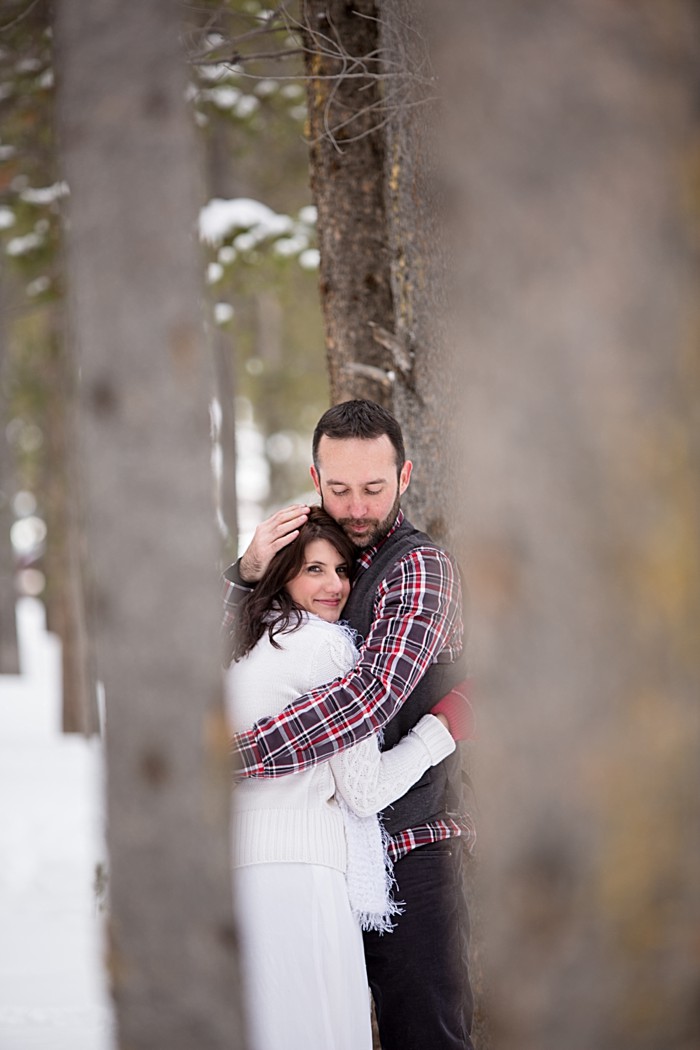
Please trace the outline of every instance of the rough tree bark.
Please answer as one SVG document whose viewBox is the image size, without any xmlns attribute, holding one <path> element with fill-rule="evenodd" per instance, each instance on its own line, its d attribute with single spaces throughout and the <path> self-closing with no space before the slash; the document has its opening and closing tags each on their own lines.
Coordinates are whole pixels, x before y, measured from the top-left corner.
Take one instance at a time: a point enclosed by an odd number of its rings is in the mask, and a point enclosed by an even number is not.
<svg viewBox="0 0 700 1050">
<path fill-rule="evenodd" d="M 385 374 L 393 367 L 390 353 L 374 337 L 375 327 L 393 333 L 393 307 L 384 194 L 385 143 L 382 123 L 377 3 L 366 0 L 350 5 L 340 0 L 303 0 L 303 16 L 309 123 L 311 187 L 318 214 L 318 237 L 320 253 L 320 288 L 332 403 L 366 396 L 391 407 L 391 385 Z"/>
<path fill-rule="evenodd" d="M 194 136 L 185 102 L 184 63 L 179 49 L 177 12 L 169 0 L 123 5 L 110 0 L 65 0 L 57 7 L 56 34 L 64 170 L 71 190 L 67 243 L 73 316 L 81 353 L 80 417 L 99 673 L 106 689 L 110 897 L 110 968 L 117 1008 L 119 1045 L 130 1050 L 228 1050 L 244 1046 L 229 872 L 227 743 L 219 675 L 216 545 L 213 522 L 207 402 L 209 376 L 201 335 L 195 226 L 197 203 Z"/>
<path fill-rule="evenodd" d="M 465 496 L 463 516 L 480 715 L 481 855 L 493 1046 L 523 1050 L 687 1050 L 700 1042 L 698 931 L 700 927 L 700 730 L 697 701 L 700 694 L 700 454 L 697 437 L 700 356 L 697 102 L 700 14 L 696 3 L 537 2 L 513 3 L 452 5 L 455 21 L 438 65 L 452 102 L 450 136 L 463 206 L 462 335 Z"/>
<path fill-rule="evenodd" d="M 376 4 L 347 5 L 306 0 L 304 12 L 311 145 L 310 156 L 311 182 L 318 213 L 318 233 L 321 256 L 320 292 L 325 323 L 332 402 L 369 396 L 394 411 L 403 426 L 415 471 L 404 504 L 412 520 L 438 540 L 447 541 L 453 516 L 450 500 L 454 465 L 450 453 L 450 366 L 445 330 L 445 263 L 441 225 L 443 220 L 437 152 L 437 111 L 430 56 L 432 19 L 421 3 L 386 0 Z"/>
</svg>

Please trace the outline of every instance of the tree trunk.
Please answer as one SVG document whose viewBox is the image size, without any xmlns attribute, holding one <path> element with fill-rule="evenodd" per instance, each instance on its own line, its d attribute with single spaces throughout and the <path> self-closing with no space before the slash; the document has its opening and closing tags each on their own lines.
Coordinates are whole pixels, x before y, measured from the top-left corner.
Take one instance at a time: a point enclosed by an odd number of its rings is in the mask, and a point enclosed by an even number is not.
<svg viewBox="0 0 700 1050">
<path fill-rule="evenodd" d="M 309 116 L 311 189 L 318 214 L 318 237 L 320 253 L 320 287 L 332 403 L 366 396 L 391 407 L 391 383 L 385 374 L 393 367 L 390 353 L 374 338 L 375 326 L 393 333 L 393 310 L 384 196 L 385 141 L 382 126 L 384 115 L 379 77 L 377 3 L 365 0 L 349 5 L 341 0 L 304 0 L 303 17 Z"/>
<path fill-rule="evenodd" d="M 387 161 L 385 190 L 387 203 L 386 236 L 390 249 L 394 315 L 392 333 L 394 382 L 393 409 L 402 426 L 409 454 L 414 463 L 414 479 L 403 501 L 411 520 L 438 541 L 448 542 L 454 525 L 452 430 L 454 418 L 453 364 L 447 337 L 447 263 L 444 249 L 445 241 L 443 175 L 440 163 L 440 115 L 431 55 L 440 26 L 440 15 L 419 0 L 381 0 L 381 48 L 390 104 L 385 128 Z"/>
<path fill-rule="evenodd" d="M 233 350 L 229 338 L 213 323 L 211 337 L 214 365 L 216 401 L 212 411 L 215 415 L 212 421 L 216 469 L 215 491 L 216 495 L 216 511 L 221 539 L 222 569 L 238 557 L 238 532 L 236 488 L 235 383 Z"/>
<path fill-rule="evenodd" d="M 79 524 L 79 499 L 75 442 L 74 415 L 77 406 L 75 364 L 69 352 L 65 328 L 63 304 L 51 304 L 47 326 L 44 373 L 45 397 L 44 422 L 46 436 L 45 453 L 42 461 L 43 481 L 42 488 L 47 524 L 47 540 L 45 562 L 47 583 L 45 595 L 48 629 L 56 633 L 61 640 L 62 694 L 62 727 L 64 732 L 77 732 L 88 736 L 99 732 L 98 711 L 86 618 L 84 580 L 85 568 Z"/>
<path fill-rule="evenodd" d="M 210 373 L 201 335 L 195 227 L 197 203 L 194 136 L 185 102 L 185 69 L 178 43 L 178 21 L 170 0 L 123 5 L 107 0 L 64 0 L 57 8 L 56 34 L 65 171 L 71 190 L 67 235 L 70 287 L 81 360 L 80 417 L 99 673 L 106 690 L 110 896 L 110 967 L 117 1009 L 120 1046 L 134 1050 L 228 1050 L 244 1046 L 229 866 L 227 736 L 222 709 L 218 652 L 217 553 L 213 520 L 207 402 Z"/>
<path fill-rule="evenodd" d="M 700 927 L 700 729 L 697 703 L 700 692 L 700 496 L 697 430 L 699 321 L 697 68 L 700 14 L 694 2 L 619 4 L 611 1 L 514 3 L 463 5 L 439 59 L 441 79 L 452 102 L 449 135 L 462 202 L 461 353 L 464 386 L 464 539 L 481 718 L 479 784 L 487 973 L 493 1046 L 523 1050 L 686 1050 L 700 1043 L 697 931 Z"/>
<path fill-rule="evenodd" d="M 453 469 L 450 430 L 453 415 L 446 325 L 446 269 L 441 228 L 443 222 L 434 83 L 429 43 L 434 21 L 419 3 L 391 0 L 357 6 L 306 1 L 304 14 L 311 138 L 311 182 L 317 208 L 321 266 L 320 292 L 326 328 L 332 402 L 367 396 L 393 410 L 402 425 L 415 471 L 404 504 L 413 522 L 441 541 L 449 539 Z"/>
<path fill-rule="evenodd" d="M 213 295 L 211 299 L 211 338 L 214 366 L 214 386 L 217 405 L 213 409 L 212 428 L 215 446 L 216 480 L 216 509 L 222 542 L 222 568 L 236 559 L 238 530 L 236 495 L 236 449 L 234 408 L 236 392 L 235 371 L 235 349 L 229 333 L 223 331 L 215 322 L 213 315 Z M 227 199 L 235 195 L 233 188 L 237 182 L 235 166 L 231 162 L 235 129 L 228 119 L 219 119 L 211 123 L 199 137 L 204 149 L 204 177 L 207 199 L 220 198 Z"/>
<path fill-rule="evenodd" d="M 6 436 L 6 429 L 9 422 L 6 381 L 9 326 L 8 322 L 9 310 L 7 279 L 4 271 L 4 261 L 0 250 L 0 674 L 18 673 L 19 669 L 15 611 L 16 594 L 15 587 L 15 563 L 10 533 L 14 518 L 12 506 L 15 472 L 12 460 L 13 453 Z"/>
</svg>

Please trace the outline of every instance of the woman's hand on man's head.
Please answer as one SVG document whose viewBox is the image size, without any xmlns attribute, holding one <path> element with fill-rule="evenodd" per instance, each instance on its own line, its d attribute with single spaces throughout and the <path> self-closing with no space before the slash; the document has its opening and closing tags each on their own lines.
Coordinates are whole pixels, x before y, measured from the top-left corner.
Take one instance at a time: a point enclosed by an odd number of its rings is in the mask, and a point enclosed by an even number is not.
<svg viewBox="0 0 700 1050">
<path fill-rule="evenodd" d="M 300 528 L 308 518 L 309 506 L 295 504 L 276 512 L 257 526 L 250 544 L 241 558 L 239 569 L 242 580 L 246 583 L 255 583 L 261 579 L 275 554 L 298 536 Z"/>
</svg>

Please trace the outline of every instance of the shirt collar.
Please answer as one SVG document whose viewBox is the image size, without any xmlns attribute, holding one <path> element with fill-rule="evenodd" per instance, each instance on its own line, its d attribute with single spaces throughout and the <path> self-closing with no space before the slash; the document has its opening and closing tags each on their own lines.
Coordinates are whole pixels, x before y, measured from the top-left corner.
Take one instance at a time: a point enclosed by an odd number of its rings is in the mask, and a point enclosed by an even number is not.
<svg viewBox="0 0 700 1050">
<path fill-rule="evenodd" d="M 389 532 L 375 545 L 364 549 L 357 558 L 357 566 L 364 568 L 368 567 L 377 553 L 381 548 L 389 537 L 393 535 L 403 522 L 404 518 L 403 511 L 399 509 L 397 516 Z"/>
</svg>

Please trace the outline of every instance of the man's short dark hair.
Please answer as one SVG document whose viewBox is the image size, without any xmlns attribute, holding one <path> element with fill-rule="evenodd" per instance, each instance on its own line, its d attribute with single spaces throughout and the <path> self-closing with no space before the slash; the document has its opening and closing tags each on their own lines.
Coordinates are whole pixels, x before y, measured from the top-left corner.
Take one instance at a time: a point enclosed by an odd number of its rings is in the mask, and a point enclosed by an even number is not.
<svg viewBox="0 0 700 1050">
<path fill-rule="evenodd" d="M 403 437 L 400 425 L 393 415 L 377 403 L 369 400 L 356 399 L 340 403 L 327 410 L 318 422 L 313 435 L 312 448 L 314 466 L 318 469 L 318 449 L 321 437 L 326 436 L 333 439 L 347 439 L 352 438 L 371 439 L 387 435 L 396 453 L 397 473 L 401 471 L 406 458 Z"/>
</svg>

